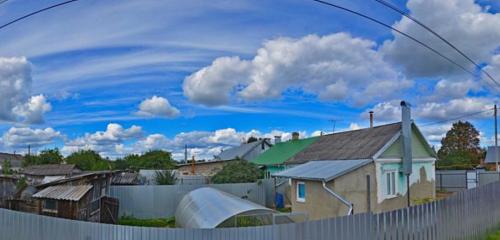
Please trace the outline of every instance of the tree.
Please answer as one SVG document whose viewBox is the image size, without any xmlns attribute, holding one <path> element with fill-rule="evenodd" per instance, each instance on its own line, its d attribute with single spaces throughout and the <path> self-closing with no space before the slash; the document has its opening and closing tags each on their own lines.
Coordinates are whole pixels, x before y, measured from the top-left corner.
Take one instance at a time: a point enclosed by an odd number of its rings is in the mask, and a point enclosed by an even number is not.
<svg viewBox="0 0 500 240">
<path fill-rule="evenodd" d="M 213 183 L 239 183 L 256 182 L 257 180 L 262 178 L 264 174 L 262 170 L 258 168 L 258 166 L 250 162 L 243 160 L 235 160 L 237 161 L 232 161 L 224 165 L 223 169 L 215 175 L 211 179 Z"/>
<path fill-rule="evenodd" d="M 2 167 L 2 174 L 7 175 L 11 175 L 12 173 L 11 164 L 10 160 L 5 160 L 4 162 L 3 160 Z"/>
<path fill-rule="evenodd" d="M 167 170 L 163 171 L 156 171 L 155 174 L 154 178 L 156 182 L 157 185 L 173 185 L 175 184 L 177 179 L 175 176 L 175 172 L 170 170 Z"/>
<path fill-rule="evenodd" d="M 459 165 L 472 167 L 479 164 L 480 160 L 484 154 L 480 146 L 480 138 L 479 133 L 471 123 L 459 121 L 452 125 L 452 128 L 447 132 L 445 137 L 441 141 L 442 146 L 438 152 L 438 159 L 439 157 L 438 165 L 441 166 Z"/>
<path fill-rule="evenodd" d="M 82 170 L 87 171 L 110 170 L 111 166 L 110 162 L 104 159 L 96 152 L 92 150 L 79 150 L 81 151 L 74 152 L 65 158 L 68 164 L 74 164 Z"/>
<path fill-rule="evenodd" d="M 176 164 L 172 158 L 170 152 L 159 150 L 153 150 L 145 153 L 141 155 L 133 154 L 127 155 L 124 159 L 119 162 L 114 163 L 122 169 L 130 169 L 134 170 L 145 169 L 155 169 L 162 170 L 171 169 L 175 168 Z"/>
<path fill-rule="evenodd" d="M 256 137 L 252 136 L 250 136 L 247 141 L 247 143 L 250 143 L 258 141 L 258 139 Z"/>
<path fill-rule="evenodd" d="M 63 162 L 63 157 L 60 152 L 58 148 L 53 148 L 55 149 L 49 149 L 41 151 L 40 154 L 36 155 L 26 155 L 23 161 L 22 165 L 26 167 L 27 166 L 31 165 L 52 164 L 59 164 Z"/>
</svg>

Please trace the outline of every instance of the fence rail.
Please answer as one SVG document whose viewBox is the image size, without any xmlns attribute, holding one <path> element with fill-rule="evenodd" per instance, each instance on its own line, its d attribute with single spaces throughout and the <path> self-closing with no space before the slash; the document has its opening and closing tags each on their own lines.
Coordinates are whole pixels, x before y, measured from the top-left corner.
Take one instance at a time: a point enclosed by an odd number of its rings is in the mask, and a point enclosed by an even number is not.
<svg viewBox="0 0 500 240">
<path fill-rule="evenodd" d="M 364 213 L 351 216 L 298 223 L 244 228 L 194 229 L 145 228 L 94 223 L 74 221 L 0 209 L 0 229 L 1 239 L 10 240 L 88 240 L 107 239 L 111 240 L 162 239 L 191 240 L 230 240 L 240 239 L 257 240 L 342 239 L 477 239 L 483 236 L 489 230 L 495 229 L 500 221 L 500 181 L 457 193 L 446 199 L 425 204 L 378 214 Z"/>
</svg>

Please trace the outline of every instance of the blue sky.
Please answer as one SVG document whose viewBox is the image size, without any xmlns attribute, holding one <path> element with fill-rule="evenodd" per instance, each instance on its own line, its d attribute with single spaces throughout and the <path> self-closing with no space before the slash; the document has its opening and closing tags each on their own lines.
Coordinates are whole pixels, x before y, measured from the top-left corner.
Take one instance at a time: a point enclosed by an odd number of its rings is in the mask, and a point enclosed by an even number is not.
<svg viewBox="0 0 500 240">
<path fill-rule="evenodd" d="M 248 136 L 271 137 L 278 134 L 288 138 L 292 131 L 300 131 L 304 137 L 331 131 L 334 119 L 338 131 L 368 126 L 367 112 L 374 109 L 376 124 L 399 121 L 398 102 L 403 99 L 412 102 L 416 123 L 426 124 L 489 109 L 498 98 L 498 88 L 483 80 L 472 77 L 424 49 L 384 28 L 349 14 L 305 0 L 239 1 L 108 1 L 82 0 L 14 24 L 0 31 L 0 80 L 5 87 L 0 98 L 5 104 L 0 107 L 0 150 L 24 152 L 29 144 L 37 150 L 57 146 L 66 154 L 79 149 L 90 148 L 112 158 L 156 148 L 173 151 L 178 159 L 185 143 L 193 148 L 189 152 L 203 158 L 209 158 L 224 148 L 237 145 Z M 485 67 L 496 78 L 500 78 L 500 16 L 498 3 L 487 0 L 427 0 L 393 1 L 395 4 L 408 11 L 440 33 Z M 461 56 L 414 24 L 373 1 L 335 1 L 330 1 L 360 11 L 416 36 L 466 67 L 473 69 Z M 12 0 L 0 5 L 0 24 L 59 1 Z M 490 144 L 492 139 L 492 111 L 470 118 L 481 132 L 483 145 Z M 451 125 L 447 122 L 422 127 L 424 134 L 435 145 Z"/>
</svg>

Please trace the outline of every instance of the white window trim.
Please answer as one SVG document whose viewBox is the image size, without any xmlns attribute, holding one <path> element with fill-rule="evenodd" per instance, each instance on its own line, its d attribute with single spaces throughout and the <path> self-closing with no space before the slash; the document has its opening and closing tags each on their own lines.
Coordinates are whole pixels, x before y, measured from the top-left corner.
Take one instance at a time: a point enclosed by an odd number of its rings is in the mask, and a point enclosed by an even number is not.
<svg viewBox="0 0 500 240">
<path fill-rule="evenodd" d="M 296 201 L 299 202 L 303 203 L 306 202 L 306 198 L 305 197 L 304 198 L 299 197 L 299 185 L 304 185 L 304 190 L 305 192 L 306 191 L 306 187 L 305 182 L 297 182 L 296 187 Z M 306 194 L 304 191 L 304 195 L 305 196 L 306 196 Z"/>
<path fill-rule="evenodd" d="M 384 192 L 384 197 L 387 199 L 394 198 L 399 196 L 398 191 L 398 183 L 399 171 L 397 170 L 385 170 L 383 173 L 383 178 L 385 179 Z M 388 185 L 387 178 L 387 174 L 392 174 L 390 173 L 394 173 L 394 194 L 388 194 L 387 191 L 387 183 Z"/>
</svg>

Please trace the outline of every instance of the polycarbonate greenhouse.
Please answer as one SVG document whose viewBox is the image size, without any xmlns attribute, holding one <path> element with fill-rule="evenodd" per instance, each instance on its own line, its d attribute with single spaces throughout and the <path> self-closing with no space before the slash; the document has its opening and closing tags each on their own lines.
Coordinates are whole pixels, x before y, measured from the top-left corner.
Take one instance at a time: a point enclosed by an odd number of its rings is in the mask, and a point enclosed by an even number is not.
<svg viewBox="0 0 500 240">
<path fill-rule="evenodd" d="M 209 228 L 237 226 L 240 220 L 244 220 L 240 217 L 245 217 L 245 222 L 251 222 L 255 225 L 263 225 L 272 223 L 272 215 L 274 211 L 268 208 L 230 194 L 210 187 L 204 187 L 192 191 L 184 196 L 178 205 L 175 216 L 177 226 L 185 228 Z"/>
</svg>

